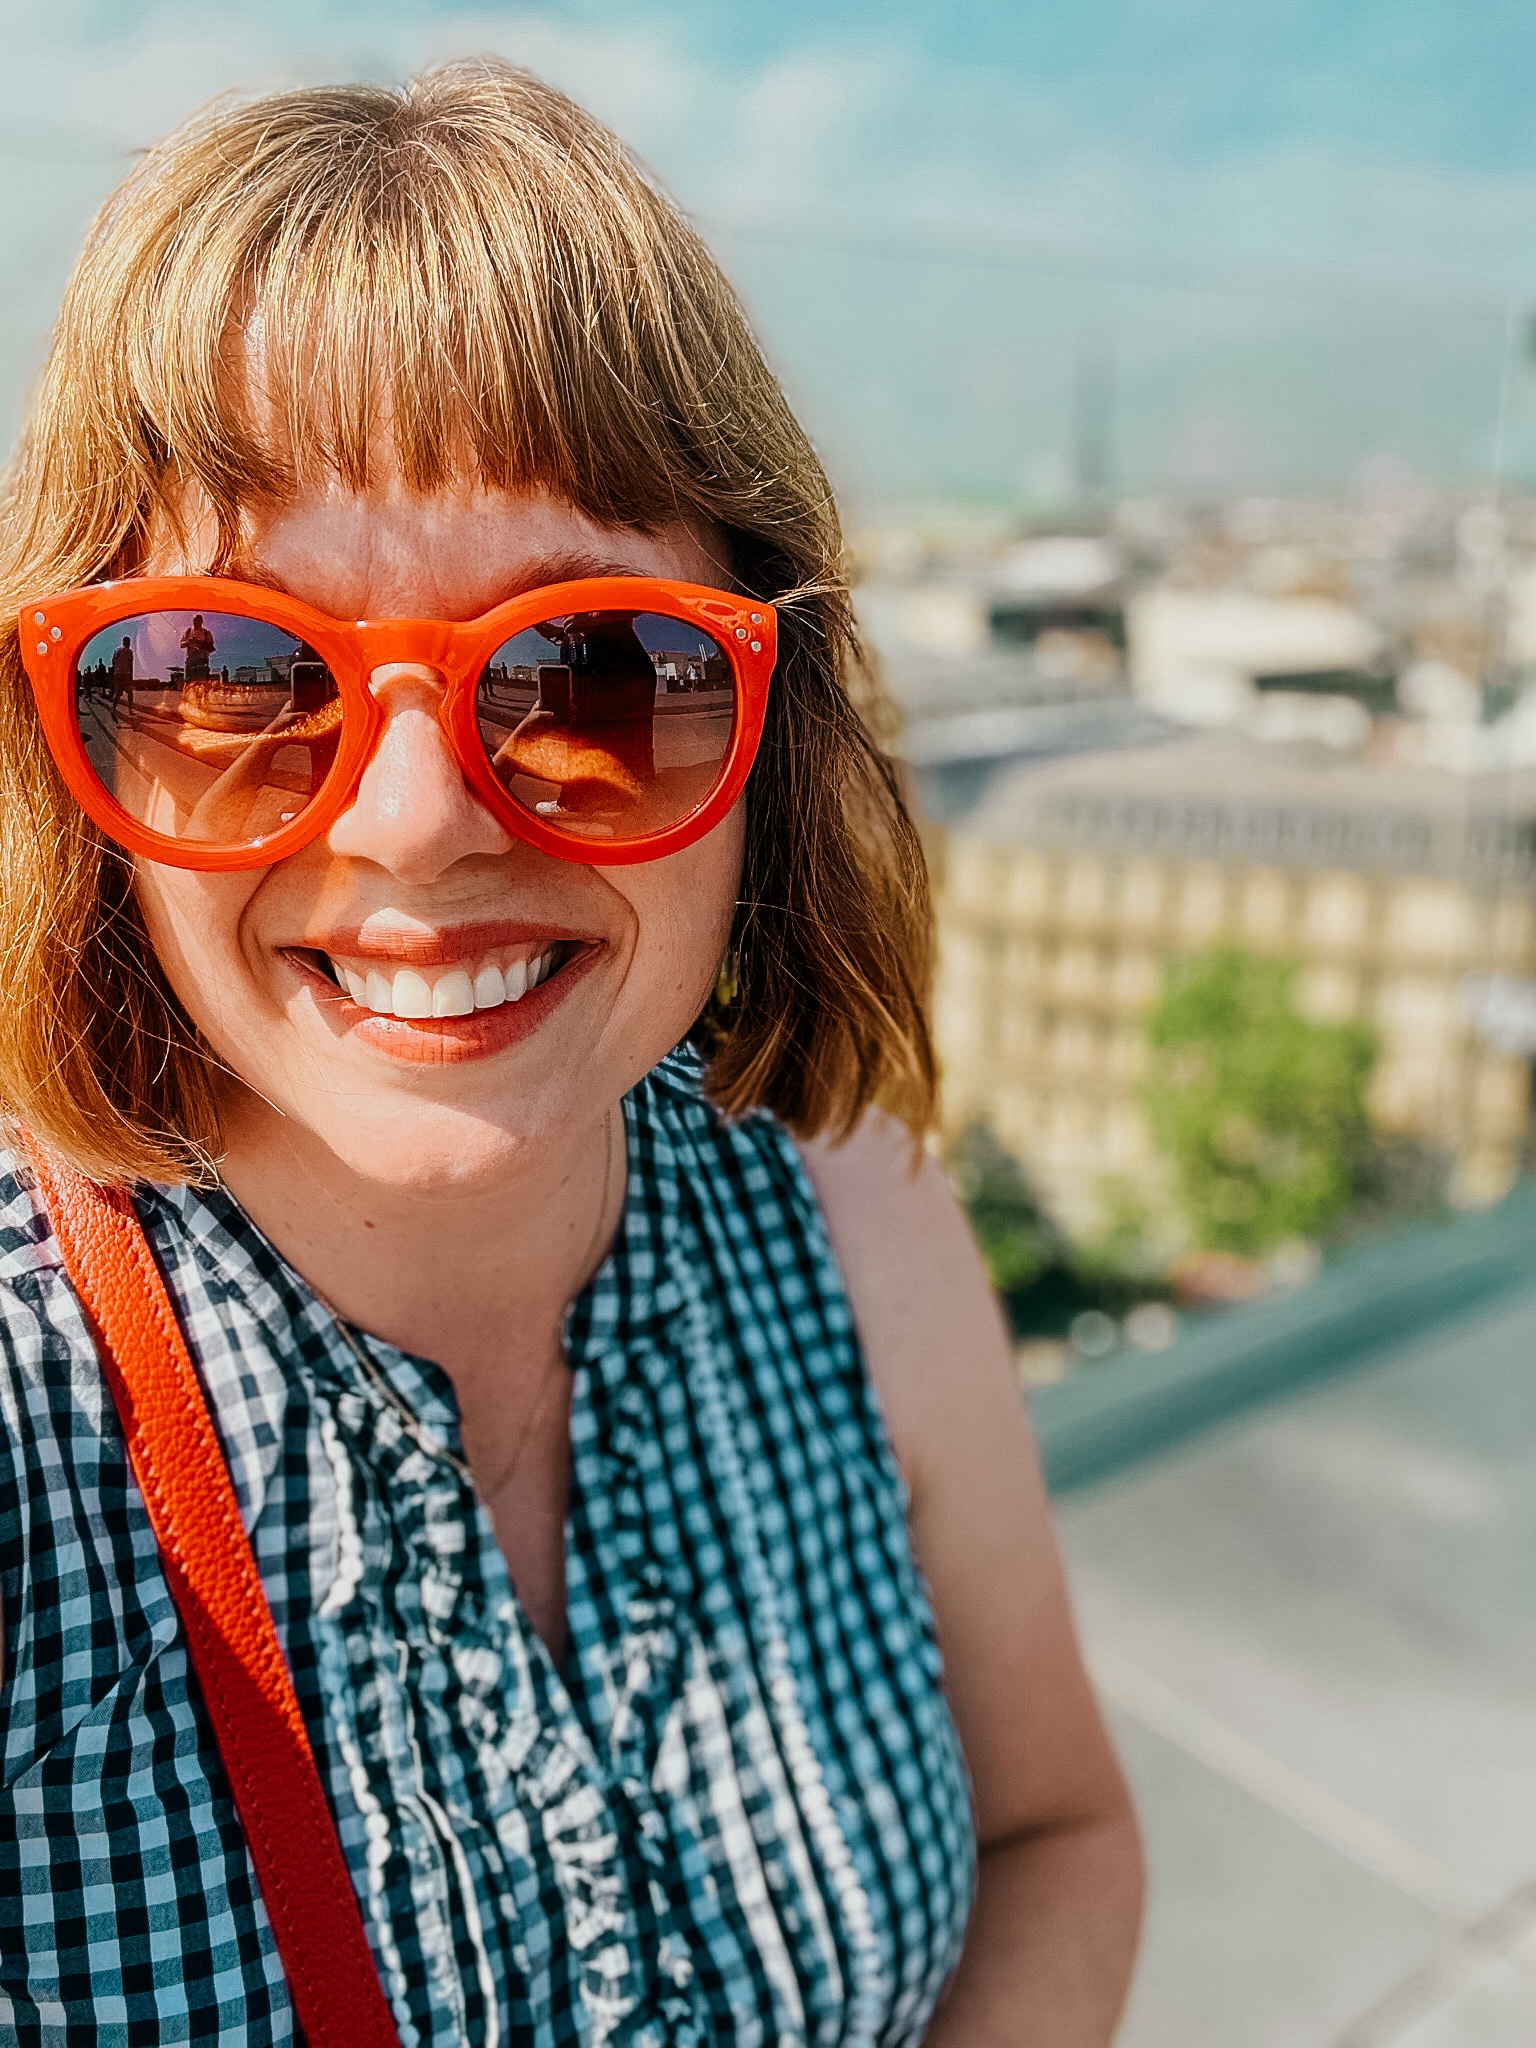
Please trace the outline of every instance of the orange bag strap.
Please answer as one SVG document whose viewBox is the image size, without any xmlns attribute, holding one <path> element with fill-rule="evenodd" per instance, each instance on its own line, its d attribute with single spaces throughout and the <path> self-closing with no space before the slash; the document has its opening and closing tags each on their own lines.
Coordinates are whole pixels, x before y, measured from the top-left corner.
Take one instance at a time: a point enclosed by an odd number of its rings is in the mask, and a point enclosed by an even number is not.
<svg viewBox="0 0 1536 2048">
<path fill-rule="evenodd" d="M 132 1201 L 126 1194 L 101 1187 L 27 1146 L 68 1277 L 82 1303 L 116 1409 L 248 1844 L 299 2025 L 309 2048 L 399 2048 L 399 2036 L 381 1987 L 358 1904 L 218 1438 L 177 1317 Z"/>
</svg>

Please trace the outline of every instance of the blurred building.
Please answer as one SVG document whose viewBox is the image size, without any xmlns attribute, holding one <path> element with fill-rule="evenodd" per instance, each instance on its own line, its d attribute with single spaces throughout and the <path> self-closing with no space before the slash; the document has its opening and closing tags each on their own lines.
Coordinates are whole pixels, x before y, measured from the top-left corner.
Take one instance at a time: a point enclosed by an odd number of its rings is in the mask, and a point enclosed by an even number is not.
<svg viewBox="0 0 1536 2048">
<path fill-rule="evenodd" d="M 1359 609 L 1330 597 L 1300 594 L 1270 594 L 1242 588 L 1194 589 L 1163 581 L 1139 591 L 1132 612 L 1135 684 L 1141 699 L 1170 716 L 1198 727 L 1242 723 L 1261 730 L 1274 723 L 1276 710 L 1321 723 L 1317 736 L 1335 744 L 1358 742 L 1370 725 L 1370 709 L 1389 709 L 1394 703 L 1392 673 L 1378 666 L 1383 652 L 1383 634 Z"/>
<path fill-rule="evenodd" d="M 941 942 L 935 1017 L 951 1129 L 985 1118 L 1069 1229 L 1087 1235 L 1103 1225 L 1106 1188 L 1129 1185 L 1165 1211 L 1170 1190 L 1140 1103 L 1148 1014 L 1159 1000 L 1169 957 L 1231 944 L 1300 961 L 1298 996 L 1309 1015 L 1368 1020 L 1381 1043 L 1370 1105 L 1375 1127 L 1442 1160 L 1452 1199 L 1474 1206 L 1501 1197 L 1523 1163 L 1530 1117 L 1530 1067 L 1478 1034 L 1461 991 L 1469 976 L 1536 976 L 1533 888 L 1536 877 L 1536 770 L 1460 775 L 1419 764 L 1352 757 L 1318 744 L 1265 744 L 1231 731 L 1001 769 L 967 815 L 933 831 Z"/>
</svg>

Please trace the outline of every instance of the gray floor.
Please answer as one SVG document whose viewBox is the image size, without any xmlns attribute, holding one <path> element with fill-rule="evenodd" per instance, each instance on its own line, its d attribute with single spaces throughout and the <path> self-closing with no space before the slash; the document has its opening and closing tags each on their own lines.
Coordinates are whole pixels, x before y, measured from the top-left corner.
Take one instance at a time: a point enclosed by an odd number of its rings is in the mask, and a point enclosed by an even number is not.
<svg viewBox="0 0 1536 2048">
<path fill-rule="evenodd" d="M 1536 1290 L 1440 1331 L 1351 1377 L 1308 1390 L 1058 1505 L 1085 1641 L 1141 1805 L 1153 1878 L 1148 1934 L 1121 2048 L 1536 2048 Z"/>
</svg>

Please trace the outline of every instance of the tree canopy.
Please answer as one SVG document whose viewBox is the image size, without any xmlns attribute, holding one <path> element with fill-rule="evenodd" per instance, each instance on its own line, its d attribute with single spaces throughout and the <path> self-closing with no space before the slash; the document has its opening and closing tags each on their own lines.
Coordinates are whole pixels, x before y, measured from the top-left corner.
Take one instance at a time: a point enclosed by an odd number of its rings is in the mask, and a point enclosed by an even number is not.
<svg viewBox="0 0 1536 2048">
<path fill-rule="evenodd" d="M 994 1288 L 1005 1296 L 1029 1287 L 1060 1255 L 1062 1249 L 1057 1233 L 1042 1212 L 1017 1161 L 1003 1147 L 984 1122 L 973 1122 L 961 1135 L 951 1150 L 949 1164 L 953 1181 L 967 1211 Z"/>
<path fill-rule="evenodd" d="M 1295 964 L 1225 948 L 1173 963 L 1162 1002 L 1149 1023 L 1152 1061 L 1145 1099 L 1155 1136 L 1174 1164 L 1186 1217 L 1202 1248 L 1260 1256 L 1289 1239 L 1319 1237 L 1347 1208 L 1368 1147 L 1365 1093 L 1376 1055 L 1375 1035 L 1363 1024 L 1315 1021 L 1302 1016 L 1294 1001 Z"/>
</svg>

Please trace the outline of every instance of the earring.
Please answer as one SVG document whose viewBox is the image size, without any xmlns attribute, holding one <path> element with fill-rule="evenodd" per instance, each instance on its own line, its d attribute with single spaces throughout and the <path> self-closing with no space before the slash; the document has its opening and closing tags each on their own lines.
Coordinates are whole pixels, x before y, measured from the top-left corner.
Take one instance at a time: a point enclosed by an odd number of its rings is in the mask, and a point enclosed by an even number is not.
<svg viewBox="0 0 1536 2048">
<path fill-rule="evenodd" d="M 734 1003 L 739 992 L 739 964 L 735 951 L 731 949 L 727 951 L 720 964 L 713 990 L 713 1000 L 718 1008 L 727 1009 Z"/>
</svg>

